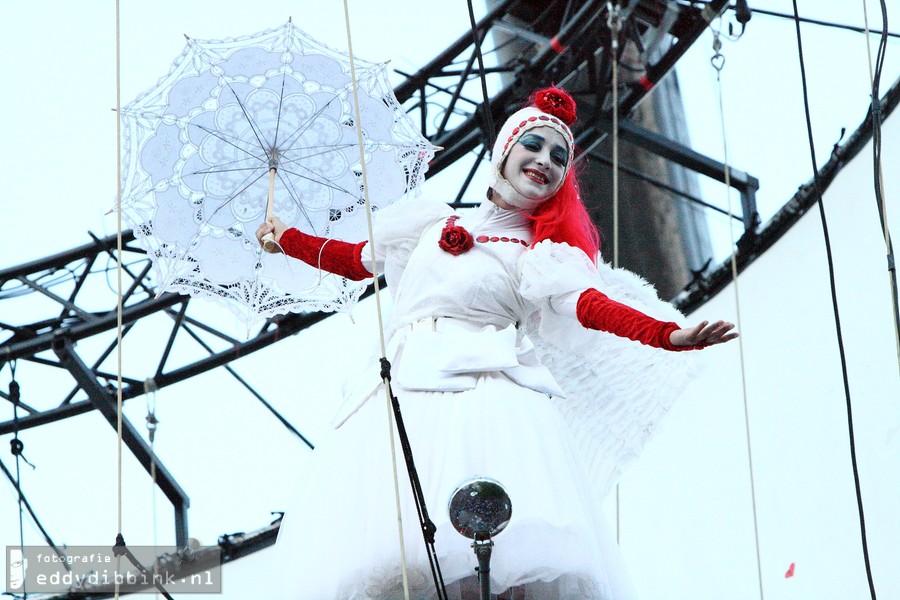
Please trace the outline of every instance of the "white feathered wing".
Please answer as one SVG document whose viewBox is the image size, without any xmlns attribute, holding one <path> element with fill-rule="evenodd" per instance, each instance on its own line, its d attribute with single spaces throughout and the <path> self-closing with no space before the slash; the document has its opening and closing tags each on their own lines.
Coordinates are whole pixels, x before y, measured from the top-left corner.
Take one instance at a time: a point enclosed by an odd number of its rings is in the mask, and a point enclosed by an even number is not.
<svg viewBox="0 0 900 600">
<path fill-rule="evenodd" d="M 527 253 L 522 266 L 522 293 L 539 306 L 525 325 L 525 332 L 534 344 L 541 362 L 549 368 L 567 396 L 555 399 L 559 409 L 572 431 L 576 448 L 586 463 L 593 490 L 599 500 L 603 500 L 628 465 L 635 460 L 660 425 L 673 403 L 702 366 L 702 358 L 697 351 L 672 352 L 651 347 L 609 333 L 585 329 L 576 319 L 556 313 L 547 299 L 562 293 L 595 287 L 613 299 L 663 321 L 682 322 L 684 316 L 670 304 L 659 299 L 654 287 L 637 275 L 624 269 L 614 269 L 606 264 L 593 265 L 584 253 L 567 245 L 544 241 Z"/>
</svg>

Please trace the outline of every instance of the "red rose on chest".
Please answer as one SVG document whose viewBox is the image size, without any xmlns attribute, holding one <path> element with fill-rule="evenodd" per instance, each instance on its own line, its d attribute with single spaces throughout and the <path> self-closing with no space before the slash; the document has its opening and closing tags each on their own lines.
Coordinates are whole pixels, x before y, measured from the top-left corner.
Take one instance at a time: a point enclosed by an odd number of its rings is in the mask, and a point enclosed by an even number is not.
<svg viewBox="0 0 900 600">
<path fill-rule="evenodd" d="M 439 243 L 439 247 L 443 250 L 453 255 L 458 255 L 468 251 L 474 246 L 474 240 L 471 234 L 464 228 L 454 224 L 459 217 L 453 216 L 448 219 L 441 232 Z"/>
</svg>

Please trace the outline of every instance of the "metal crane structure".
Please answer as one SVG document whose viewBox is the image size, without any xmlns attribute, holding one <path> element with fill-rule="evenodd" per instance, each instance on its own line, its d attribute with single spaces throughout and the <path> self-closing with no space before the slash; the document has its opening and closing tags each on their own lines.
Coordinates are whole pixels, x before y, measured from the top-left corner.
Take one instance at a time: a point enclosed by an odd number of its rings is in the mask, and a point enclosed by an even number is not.
<svg viewBox="0 0 900 600">
<path fill-rule="evenodd" d="M 0 323 L 0 369 L 19 360 L 71 378 L 69 393 L 58 398 L 23 401 L 15 390 L 0 391 L 3 401 L 15 404 L 16 418 L 0 422 L 0 435 L 9 435 L 97 410 L 116 428 L 117 375 L 104 366 L 118 345 L 117 293 L 111 292 L 109 277 L 119 257 L 123 266 L 122 336 L 128 336 L 140 321 L 152 319 L 168 336 L 158 356 L 145 356 L 145 365 L 156 365 L 149 380 L 122 373 L 122 398 L 127 401 L 221 366 L 231 371 L 228 363 L 298 333 L 329 316 L 323 313 L 288 314 L 267 320 L 246 342 L 228 335 L 190 306 L 196 303 L 187 296 L 165 293 L 157 297 L 156 283 L 150 276 L 150 261 L 127 230 L 120 257 L 116 237 L 93 238 L 81 247 L 0 271 L 0 300 L 11 302 L 26 295 L 38 299 L 48 307 L 43 319 L 25 323 Z M 536 86 L 553 82 L 567 88 L 579 102 L 580 118 L 575 130 L 577 145 L 586 157 L 612 132 L 612 80 L 613 58 L 609 22 L 611 3 L 597 0 L 507 0 L 497 3 L 477 25 L 417 72 L 406 75 L 394 94 L 433 144 L 443 148 L 429 167 L 430 178 L 454 164 L 471 164 L 453 203 L 459 207 L 477 168 L 485 163 L 490 147 L 490 122 L 501 123 Z M 634 0 L 619 3 L 620 30 L 618 47 L 640 54 L 638 71 L 618 89 L 619 139 L 695 172 L 725 182 L 724 165 L 631 121 L 629 117 L 726 6 L 727 0 L 697 2 L 666 0 Z M 149 473 L 153 467 L 158 486 L 173 506 L 176 545 L 188 545 L 188 494 L 158 460 L 132 423 L 123 421 L 124 443 Z M 758 247 L 758 223 L 753 196 L 759 183 L 751 176 L 731 168 L 729 181 L 742 198 L 744 236 L 738 246 L 749 257 Z M 253 536 L 224 537 L 219 541 L 226 561 L 274 542 L 275 524 Z M 699 272 L 681 296 L 680 308 L 690 311 L 727 283 L 718 275 L 709 279 Z M 186 336 L 194 340 L 204 355 L 183 362 L 172 355 L 173 344 Z M 480 76 L 485 73 L 500 89 L 484 102 Z M 512 40 L 517 44 L 514 55 L 501 59 L 500 47 Z M 492 57 L 493 66 L 478 68 L 479 55 Z"/>
</svg>

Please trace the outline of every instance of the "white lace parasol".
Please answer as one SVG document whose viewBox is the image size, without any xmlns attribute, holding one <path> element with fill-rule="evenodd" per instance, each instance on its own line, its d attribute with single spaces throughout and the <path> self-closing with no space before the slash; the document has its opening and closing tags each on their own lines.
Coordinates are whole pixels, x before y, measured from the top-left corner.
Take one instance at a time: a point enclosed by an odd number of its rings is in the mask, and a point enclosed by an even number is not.
<svg viewBox="0 0 900 600">
<path fill-rule="evenodd" d="M 362 130 L 369 197 L 374 211 L 391 203 L 420 185 L 435 150 L 418 132 L 394 98 L 384 65 L 353 59 L 358 81 L 360 123 L 356 124 L 349 56 L 316 42 L 288 21 L 285 26 L 240 38 L 202 41 L 190 39 L 167 76 L 120 111 L 124 126 L 122 212 L 152 260 L 159 290 L 209 297 L 226 303 L 249 321 L 291 311 L 347 310 L 357 299 L 366 285 L 327 274 L 288 257 L 260 252 L 254 230 L 265 219 L 269 194 L 273 196 L 273 213 L 289 225 L 318 236 L 357 242 L 367 237 L 357 124 Z"/>
</svg>

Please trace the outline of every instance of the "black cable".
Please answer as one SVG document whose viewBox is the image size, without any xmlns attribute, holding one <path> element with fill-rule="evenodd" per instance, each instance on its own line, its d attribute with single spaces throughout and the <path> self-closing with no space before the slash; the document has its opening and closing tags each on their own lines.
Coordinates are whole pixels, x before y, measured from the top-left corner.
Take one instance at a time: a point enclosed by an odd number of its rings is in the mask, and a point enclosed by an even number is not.
<svg viewBox="0 0 900 600">
<path fill-rule="evenodd" d="M 481 50 L 481 38 L 478 31 L 473 9 L 472 0 L 467 0 L 468 10 L 474 46 L 478 63 L 483 99 L 482 110 L 483 108 L 484 127 L 483 131 L 484 135 L 485 145 L 488 148 L 493 141 L 494 135 L 494 126 L 486 84 L 485 72 Z"/>
<path fill-rule="evenodd" d="M 847 30 L 859 33 L 865 33 L 865 28 L 857 26 L 831 22 L 804 17 L 800 17 L 763 9 L 753 7 L 751 11 L 755 14 L 760 14 L 793 20 L 798 19 L 802 22 L 821 26 Z M 896 33 L 887 31 L 887 23 L 885 22 L 882 31 L 871 31 L 869 32 L 896 38 L 900 38 L 900 33 Z M 731 9 L 735 8 L 730 5 L 725 8 Z"/>
<path fill-rule="evenodd" d="M 19 511 L 20 547 L 24 555 L 24 536 L 23 507 L 27 510 L 48 544 L 61 559 L 65 559 L 64 553 L 60 551 L 40 522 L 29 503 L 25 497 L 21 487 L 20 466 L 20 460 L 24 460 L 30 465 L 23 455 L 24 445 L 18 437 L 18 408 L 20 404 L 20 387 L 15 378 L 16 374 L 16 360 L 10 361 L 11 377 L 9 399 L 13 406 L 14 437 L 11 441 L 11 452 L 15 456 L 16 466 L 16 473 L 15 478 L 0 460 L 0 468 L 13 484 L 17 492 Z M 68 561 L 62 560 L 63 564 L 67 571 L 72 571 Z M 28 595 L 23 586 L 23 594 Z"/>
<path fill-rule="evenodd" d="M 898 287 L 895 258 L 893 250 L 892 241 L 884 212 L 883 183 L 883 177 L 881 153 L 882 146 L 881 129 L 882 112 L 880 94 L 880 83 L 887 44 L 887 35 L 888 19 L 885 1 L 881 0 L 882 29 L 873 70 L 870 111 L 872 119 L 873 137 L 872 136 L 874 186 L 876 203 L 881 229 L 885 239 L 887 265 L 891 286 L 895 338 L 900 346 L 900 305 L 898 305 Z"/>
<path fill-rule="evenodd" d="M 24 535 L 23 512 L 24 496 L 21 487 L 21 482 L 20 461 L 22 457 L 23 444 L 18 437 L 18 409 L 20 393 L 19 385 L 15 378 L 16 366 L 16 361 L 10 362 L 12 380 L 10 384 L 10 399 L 13 405 L 14 435 L 13 440 L 11 440 L 11 451 L 15 458 L 15 487 L 17 491 L 19 527 L 19 547 L 24 557 Z M 27 581 L 23 577 L 22 586 L 23 595 L 27 598 Z"/>
<path fill-rule="evenodd" d="M 435 539 L 436 527 L 429 517 L 424 495 L 414 462 L 411 447 L 402 417 L 398 399 L 391 389 L 390 393 L 391 403 L 403 454 L 415 502 L 421 529 L 425 543 L 438 600 L 448 600 L 448 598 L 435 547 Z M 390 390 L 391 373 L 391 362 L 385 357 L 380 357 L 381 377 L 386 387 Z"/>
<path fill-rule="evenodd" d="M 801 20 L 798 13 L 797 0 L 792 0 L 794 12 L 803 97 L 809 145 L 813 171 L 814 196 L 819 209 L 825 244 L 833 308 L 847 410 L 851 462 L 856 494 L 861 537 L 866 573 L 872 600 L 876 600 L 876 596 L 869 557 L 864 513 L 856 454 L 852 408 L 846 358 L 842 334 L 836 288 L 833 259 L 825 212 L 821 192 L 811 123 L 808 93 L 800 27 Z"/>
<path fill-rule="evenodd" d="M 0 470 L 4 473 L 18 493 L 20 494 L 25 508 L 28 512 L 33 521 L 43 536 L 49 547 L 60 557 L 60 561 L 67 570 L 71 572 L 71 568 L 65 554 L 59 548 L 52 539 L 36 515 L 33 509 L 18 484 L 15 477 L 9 470 L 4 463 L 0 459 Z"/>
</svg>

